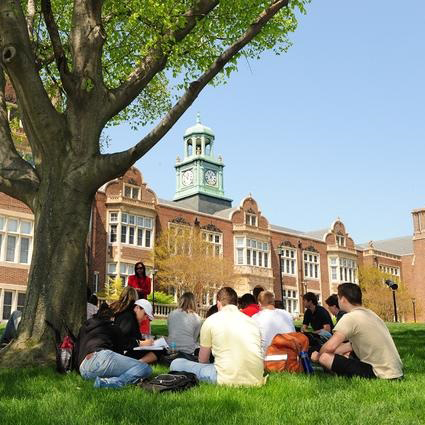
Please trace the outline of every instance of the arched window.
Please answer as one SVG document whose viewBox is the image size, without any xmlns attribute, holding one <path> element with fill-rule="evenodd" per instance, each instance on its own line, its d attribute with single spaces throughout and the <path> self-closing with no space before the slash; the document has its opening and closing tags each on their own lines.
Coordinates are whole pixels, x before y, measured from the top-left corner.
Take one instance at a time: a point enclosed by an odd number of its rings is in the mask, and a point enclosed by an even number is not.
<svg viewBox="0 0 425 425">
<path fill-rule="evenodd" d="M 193 152 L 192 140 L 190 138 L 187 142 L 187 157 L 192 156 Z"/>
<path fill-rule="evenodd" d="M 211 144 L 209 140 L 208 140 L 205 145 L 205 155 L 210 156 L 211 154 Z"/>
</svg>

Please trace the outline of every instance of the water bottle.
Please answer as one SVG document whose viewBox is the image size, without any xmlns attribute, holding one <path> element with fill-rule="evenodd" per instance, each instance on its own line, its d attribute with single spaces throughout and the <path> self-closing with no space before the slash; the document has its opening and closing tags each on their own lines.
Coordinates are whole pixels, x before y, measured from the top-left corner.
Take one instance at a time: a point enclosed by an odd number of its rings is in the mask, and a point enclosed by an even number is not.
<svg viewBox="0 0 425 425">
<path fill-rule="evenodd" d="M 301 361 L 303 367 L 306 374 L 312 374 L 313 372 L 313 367 L 311 363 L 311 361 L 308 355 L 308 352 L 304 351 L 300 353 Z"/>
<path fill-rule="evenodd" d="M 170 353 L 172 354 L 176 353 L 176 342 L 172 341 L 174 342 L 170 342 L 169 346 L 170 348 Z"/>
</svg>

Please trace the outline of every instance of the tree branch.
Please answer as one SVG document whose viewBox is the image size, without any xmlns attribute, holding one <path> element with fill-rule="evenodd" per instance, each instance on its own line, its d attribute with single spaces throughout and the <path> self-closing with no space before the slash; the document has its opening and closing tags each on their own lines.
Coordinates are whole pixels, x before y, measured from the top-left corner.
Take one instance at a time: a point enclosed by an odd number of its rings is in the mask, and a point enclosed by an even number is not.
<svg viewBox="0 0 425 425">
<path fill-rule="evenodd" d="M 59 72 L 64 89 L 70 95 L 72 95 L 74 86 L 72 79 L 69 73 L 68 65 L 66 56 L 60 37 L 57 25 L 54 18 L 50 0 L 41 0 L 41 8 L 52 45 L 56 64 Z"/>
<path fill-rule="evenodd" d="M 49 148 L 57 145 L 58 141 L 63 140 L 64 125 L 64 118 L 53 106 L 45 89 L 37 70 L 34 56 L 28 34 L 25 18 L 19 0 L 11 0 L 7 1 L 0 1 L 0 62 L 9 76 L 16 94 L 26 132 L 31 145 L 36 145 L 38 151 L 43 151 L 47 154 Z M 46 133 L 51 137 L 46 139 Z"/>
<path fill-rule="evenodd" d="M 164 46 L 158 45 L 149 52 L 141 61 L 139 65 L 130 75 L 126 82 L 114 90 L 110 91 L 109 100 L 109 104 L 105 109 L 105 120 L 108 121 L 114 116 L 129 105 L 142 91 L 156 75 L 164 69 L 167 62 L 168 53 L 164 51 Z M 195 27 L 198 21 L 202 19 L 206 16 L 219 4 L 219 0 L 200 0 L 195 6 L 187 11 L 184 15 L 187 21 L 183 27 L 164 35 L 164 41 L 169 44 L 168 50 L 174 45 L 182 41 Z"/>
<path fill-rule="evenodd" d="M 34 22 L 36 11 L 36 4 L 35 0 L 28 0 L 27 7 L 27 23 L 28 33 L 30 38 L 33 38 Z"/>
<path fill-rule="evenodd" d="M 103 155 L 97 158 L 96 166 L 101 169 L 100 173 L 104 175 L 110 174 L 110 178 L 118 176 L 122 174 L 133 164 L 154 146 L 172 127 L 193 102 L 205 86 L 223 69 L 225 65 L 239 53 L 261 30 L 282 8 L 288 6 L 289 0 L 274 0 L 271 5 L 260 14 L 257 18 L 249 27 L 246 32 L 222 53 L 198 79 L 192 82 L 184 94 L 154 129 L 150 132 L 137 144 L 133 147 L 125 151 L 113 154 Z M 115 173 L 111 173 L 112 168 Z"/>
<path fill-rule="evenodd" d="M 73 74 L 79 79 L 80 89 L 86 90 L 87 84 L 94 85 L 94 89 L 104 91 L 102 71 L 102 50 L 106 36 L 102 24 L 101 16 L 103 0 L 74 0 L 74 8 L 72 20 L 71 43 L 71 48 L 73 59 Z"/>
<path fill-rule="evenodd" d="M 39 184 L 38 176 L 32 166 L 20 156 L 16 150 L 12 137 L 8 119 L 5 95 L 5 79 L 3 70 L 0 66 L 0 189 L 4 192 L 13 197 L 22 201 L 32 209 L 34 205 L 34 197 L 37 191 Z"/>
</svg>

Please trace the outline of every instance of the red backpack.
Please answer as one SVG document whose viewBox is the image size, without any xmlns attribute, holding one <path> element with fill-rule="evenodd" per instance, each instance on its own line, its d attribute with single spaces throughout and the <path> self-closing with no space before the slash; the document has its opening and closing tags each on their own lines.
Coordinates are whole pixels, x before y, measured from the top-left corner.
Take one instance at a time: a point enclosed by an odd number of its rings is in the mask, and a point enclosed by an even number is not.
<svg viewBox="0 0 425 425">
<path fill-rule="evenodd" d="M 303 333 L 295 332 L 290 333 L 278 334 L 273 338 L 271 345 L 267 349 L 264 361 L 265 370 L 272 372 L 281 372 L 286 371 L 295 373 L 299 373 L 303 372 L 308 373 L 312 373 L 312 366 L 308 354 L 309 340 Z"/>
</svg>

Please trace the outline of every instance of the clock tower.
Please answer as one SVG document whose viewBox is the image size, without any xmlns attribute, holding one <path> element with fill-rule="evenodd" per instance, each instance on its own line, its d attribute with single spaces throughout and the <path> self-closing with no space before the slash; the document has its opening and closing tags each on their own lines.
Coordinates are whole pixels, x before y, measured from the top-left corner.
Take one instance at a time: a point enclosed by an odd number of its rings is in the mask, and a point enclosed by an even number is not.
<svg viewBox="0 0 425 425">
<path fill-rule="evenodd" d="M 184 138 L 184 155 L 182 161 L 178 156 L 175 164 L 177 185 L 174 201 L 191 209 L 211 214 L 232 206 L 232 201 L 224 196 L 223 179 L 223 171 L 224 165 L 221 156 L 215 159 L 213 147 L 215 136 L 211 129 L 201 124 L 199 114 L 197 114 L 197 120 L 196 124 L 185 131 Z"/>
</svg>

